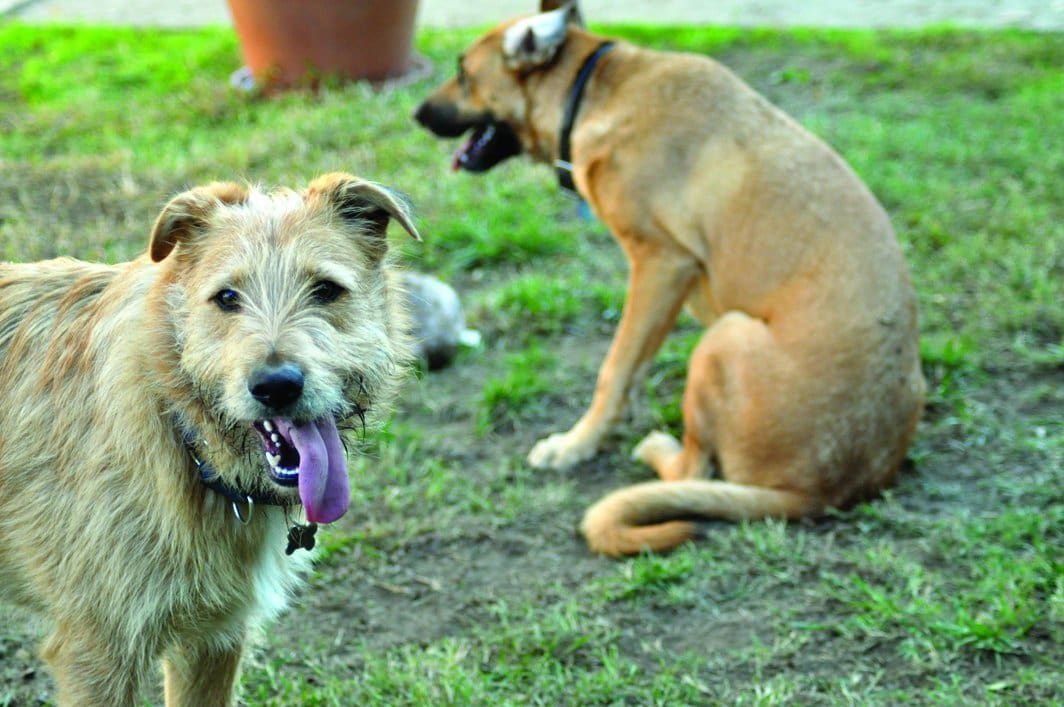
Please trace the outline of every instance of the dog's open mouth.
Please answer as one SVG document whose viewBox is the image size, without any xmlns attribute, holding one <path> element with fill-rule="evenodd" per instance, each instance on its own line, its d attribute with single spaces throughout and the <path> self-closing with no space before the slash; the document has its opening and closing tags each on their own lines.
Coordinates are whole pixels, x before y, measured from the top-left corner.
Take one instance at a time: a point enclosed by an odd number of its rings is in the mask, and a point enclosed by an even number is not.
<svg viewBox="0 0 1064 707">
<path fill-rule="evenodd" d="M 473 172 L 481 172 L 486 171 L 505 159 L 519 154 L 522 150 L 520 141 L 511 127 L 503 122 L 490 121 L 475 127 L 472 134 L 453 156 L 452 163 L 452 171 L 462 169 Z"/>
<path fill-rule="evenodd" d="M 277 485 L 297 488 L 309 522 L 332 523 L 345 513 L 350 503 L 350 493 L 345 454 L 335 421 L 332 417 L 324 417 L 314 421 L 302 423 L 282 418 L 259 420 L 252 424 L 261 439 L 270 477 Z"/>
</svg>

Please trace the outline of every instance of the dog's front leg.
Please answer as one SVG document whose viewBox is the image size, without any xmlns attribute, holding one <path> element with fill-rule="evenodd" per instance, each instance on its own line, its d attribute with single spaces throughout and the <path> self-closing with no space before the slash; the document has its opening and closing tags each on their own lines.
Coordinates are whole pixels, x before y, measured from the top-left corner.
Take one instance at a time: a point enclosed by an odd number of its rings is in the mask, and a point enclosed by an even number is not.
<svg viewBox="0 0 1064 707">
<path fill-rule="evenodd" d="M 234 703 L 235 690 L 242 654 L 242 642 L 236 642 L 231 645 L 224 638 L 219 646 L 209 644 L 177 646 L 170 650 L 164 661 L 165 677 L 165 703 L 167 707 L 189 707 L 209 705 L 223 707 Z"/>
<path fill-rule="evenodd" d="M 537 442 L 527 457 L 534 468 L 564 469 L 593 456 L 602 438 L 620 415 L 637 372 L 655 354 L 671 328 L 699 272 L 698 262 L 688 254 L 666 249 L 656 243 L 645 241 L 623 241 L 630 265 L 629 288 L 620 324 L 605 360 L 600 369 L 593 400 L 588 410 L 569 431 L 551 435 Z"/>
<path fill-rule="evenodd" d="M 53 672 L 57 683 L 56 704 L 62 707 L 110 707 L 114 705 L 135 705 L 140 683 L 150 664 L 145 659 L 145 652 L 138 651 L 139 646 L 124 645 L 120 642 L 110 643 L 98 634 L 82 632 L 63 623 L 42 646 L 41 654 Z"/>
</svg>

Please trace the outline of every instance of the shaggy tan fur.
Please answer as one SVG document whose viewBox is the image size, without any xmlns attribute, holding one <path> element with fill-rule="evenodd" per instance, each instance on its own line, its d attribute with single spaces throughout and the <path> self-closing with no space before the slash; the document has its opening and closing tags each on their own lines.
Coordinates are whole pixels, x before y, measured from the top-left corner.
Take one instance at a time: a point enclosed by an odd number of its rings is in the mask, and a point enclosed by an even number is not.
<svg viewBox="0 0 1064 707">
<path fill-rule="evenodd" d="M 362 413 L 385 409 L 409 358 L 405 322 L 386 256 L 385 228 L 392 217 L 416 237 L 406 206 L 384 188 L 342 173 L 320 177 L 301 192 L 283 189 L 270 193 L 230 183 L 217 183 L 180 194 L 165 207 L 155 225 L 147 255 L 114 267 L 65 259 L 0 267 L 0 595 L 42 613 L 52 626 L 41 653 L 58 680 L 60 705 L 133 705 L 155 661 L 164 658 L 167 705 L 229 705 L 233 696 L 245 640 L 260 622 L 278 613 L 306 561 L 306 553 L 284 555 L 287 524 L 302 517 L 297 489 L 273 482 L 254 421 L 275 416 L 301 420 L 333 420 L 342 428 L 360 427 Z M 299 367 L 305 377 L 302 395 L 282 411 L 258 401 L 248 388 L 255 370 L 282 362 Z M 213 466 L 222 480 L 234 487 L 281 498 L 282 506 L 256 506 L 246 526 L 236 518 L 228 501 L 203 485 L 185 442 L 186 434 L 195 439 L 194 453 Z M 219 293 L 228 290 L 229 306 L 219 306 Z"/>
<path fill-rule="evenodd" d="M 707 327 L 690 361 L 683 407 L 685 429 L 682 443 L 662 433 L 651 434 L 635 451 L 663 480 L 619 490 L 589 509 L 581 526 L 593 551 L 614 555 L 669 548 L 695 535 L 694 517 L 748 518 L 809 516 L 872 495 L 890 483 L 908 448 L 921 411 L 925 384 L 920 369 L 915 298 L 904 260 L 885 211 L 848 165 L 833 151 L 715 61 L 700 55 L 650 51 L 619 40 L 592 70 L 571 135 L 571 173 L 580 194 L 610 230 L 628 257 L 631 275 L 622 320 L 600 372 L 590 408 L 570 430 L 539 440 L 527 458 L 537 468 L 568 468 L 594 455 L 684 305 Z M 606 40 L 583 29 L 576 3 L 543 2 L 541 15 L 508 21 L 475 41 L 459 59 L 460 70 L 421 105 L 415 117 L 440 136 L 452 137 L 475 128 L 477 137 L 460 150 L 454 165 L 480 172 L 518 150 L 549 165 L 558 160 L 563 111 L 581 66 Z M 724 480 L 694 480 L 709 474 L 714 461 Z"/>
</svg>

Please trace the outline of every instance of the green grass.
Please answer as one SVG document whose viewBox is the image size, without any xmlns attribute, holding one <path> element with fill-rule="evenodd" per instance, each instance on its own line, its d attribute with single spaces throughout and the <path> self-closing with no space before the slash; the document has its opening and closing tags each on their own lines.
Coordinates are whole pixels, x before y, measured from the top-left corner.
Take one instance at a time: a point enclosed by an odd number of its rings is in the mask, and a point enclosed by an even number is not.
<svg viewBox="0 0 1064 707">
<path fill-rule="evenodd" d="M 527 409 L 541 405 L 543 397 L 555 393 L 555 387 L 551 379 L 551 372 L 556 369 L 557 358 L 533 343 L 529 348 L 507 355 L 503 361 L 504 371 L 501 376 L 489 378 L 483 386 L 480 422 L 481 429 L 497 429 L 502 426 L 514 424 Z"/>
<path fill-rule="evenodd" d="M 930 385 L 926 416 L 897 485 L 881 499 L 818 523 L 707 524 L 705 540 L 672 553 L 615 562 L 590 557 L 573 531 L 585 506 L 608 489 L 649 477 L 626 453 L 651 428 L 678 430 L 686 360 L 701 331 L 685 317 L 652 366 L 639 401 L 597 458 L 571 473 L 532 471 L 523 459 L 534 440 L 570 425 L 582 413 L 623 303 L 625 262 L 602 225 L 581 219 L 573 202 L 559 194 L 550 170 L 511 160 L 484 177 L 446 174 L 452 143 L 438 142 L 412 125 L 409 115 L 475 34 L 423 31 L 418 48 L 438 67 L 433 79 L 383 93 L 358 85 L 259 99 L 227 87 L 239 53 L 231 30 L 167 31 L 40 27 L 0 24 L 0 258 L 30 260 L 62 254 L 117 262 L 143 252 L 151 222 L 169 195 L 194 183 L 234 178 L 299 187 L 320 171 L 343 169 L 389 184 L 411 197 L 425 244 L 394 240 L 408 266 L 440 275 L 460 288 L 470 322 L 484 334 L 484 347 L 463 352 L 456 368 L 412 381 L 392 422 L 360 443 L 363 453 L 352 465 L 353 509 L 342 521 L 321 531 L 321 557 L 308 588 L 269 634 L 244 675 L 247 703 L 306 705 L 390 704 L 1060 704 L 1064 698 L 1064 304 L 1064 70 L 1064 38 L 1059 34 L 954 31 L 896 32 L 617 27 L 606 30 L 654 47 L 711 53 L 840 150 L 887 207 L 911 266 L 921 308 L 923 363 Z M 34 625 L 0 606 L 0 705 L 30 703 L 54 688 L 32 653 Z"/>
</svg>

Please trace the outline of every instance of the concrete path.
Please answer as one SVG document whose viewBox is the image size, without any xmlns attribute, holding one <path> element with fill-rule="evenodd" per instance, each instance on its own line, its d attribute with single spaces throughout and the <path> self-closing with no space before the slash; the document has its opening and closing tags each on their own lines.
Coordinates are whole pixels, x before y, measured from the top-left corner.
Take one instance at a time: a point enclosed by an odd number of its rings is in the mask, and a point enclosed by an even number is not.
<svg viewBox="0 0 1064 707">
<path fill-rule="evenodd" d="M 634 22 L 754 26 L 893 27 L 915 27 L 946 23 L 968 27 L 1016 27 L 1043 30 L 1064 30 L 1064 0 L 792 0 L 583 0 L 584 15 L 592 22 Z M 231 24 L 225 0 L 0 0 L 0 16 L 30 22 L 64 22 L 183 27 Z M 531 12 L 538 6 L 535 0 L 421 0 L 418 21 L 424 26 L 449 27 L 490 24 L 515 15 Z"/>
</svg>

